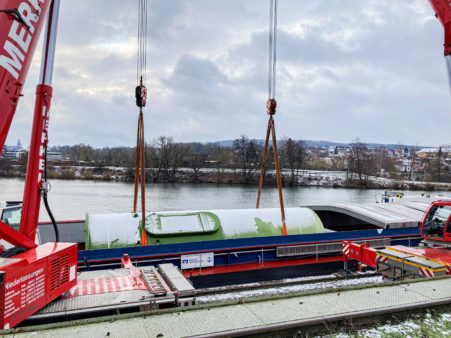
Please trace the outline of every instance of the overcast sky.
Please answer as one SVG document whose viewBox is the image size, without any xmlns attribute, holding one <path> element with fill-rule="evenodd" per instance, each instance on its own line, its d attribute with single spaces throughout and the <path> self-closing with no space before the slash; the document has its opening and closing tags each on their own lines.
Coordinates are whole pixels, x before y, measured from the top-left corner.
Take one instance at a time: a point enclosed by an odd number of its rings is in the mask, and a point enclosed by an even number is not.
<svg viewBox="0 0 451 338">
<path fill-rule="evenodd" d="M 365 142 L 396 143 L 431 145 L 450 143 L 451 101 L 443 57 L 443 30 L 427 0 L 317 0 L 313 1 L 279 0 L 278 56 L 276 98 L 279 106 L 275 118 L 278 137 L 346 142 L 358 137 Z M 149 0 L 148 86 L 150 101 L 145 109 L 145 138 L 149 142 L 161 135 L 173 136 L 176 141 L 211 141 L 236 138 L 243 134 L 251 138 L 264 138 L 267 121 L 266 111 L 268 48 L 268 0 Z M 136 84 L 137 0 L 62 0 L 53 86 L 54 92 L 49 134 L 51 146 L 84 143 L 97 147 L 110 146 L 132 146 L 136 143 L 137 109 L 134 100 L 134 88 Z M 15 144 L 19 138 L 28 146 L 42 46 L 38 46 L 7 144 Z"/>
</svg>

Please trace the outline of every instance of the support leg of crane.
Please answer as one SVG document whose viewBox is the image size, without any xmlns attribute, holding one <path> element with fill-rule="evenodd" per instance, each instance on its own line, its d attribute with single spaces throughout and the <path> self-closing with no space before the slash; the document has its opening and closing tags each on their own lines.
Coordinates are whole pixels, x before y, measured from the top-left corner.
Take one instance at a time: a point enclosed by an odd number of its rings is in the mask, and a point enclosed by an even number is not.
<svg viewBox="0 0 451 338">
<path fill-rule="evenodd" d="M 350 272 L 349 267 L 349 259 L 346 253 L 344 251 L 343 256 L 343 262 L 344 264 L 343 269 L 344 273 L 348 273 Z M 344 244 L 345 246 L 345 243 Z"/>
</svg>

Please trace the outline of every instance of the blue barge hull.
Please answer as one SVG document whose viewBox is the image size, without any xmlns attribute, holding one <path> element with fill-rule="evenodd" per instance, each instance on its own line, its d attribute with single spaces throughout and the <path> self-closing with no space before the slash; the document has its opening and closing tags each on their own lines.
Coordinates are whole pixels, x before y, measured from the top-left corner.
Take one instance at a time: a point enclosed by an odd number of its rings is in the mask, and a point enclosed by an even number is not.
<svg viewBox="0 0 451 338">
<path fill-rule="evenodd" d="M 161 263 L 171 263 L 181 268 L 181 255 L 205 253 L 214 253 L 214 267 L 227 266 L 239 264 L 260 262 L 262 266 L 266 262 L 285 260 L 303 257 L 278 257 L 276 253 L 277 248 L 289 246 L 336 243 L 346 240 L 366 240 L 391 239 L 391 245 L 399 245 L 416 246 L 421 239 L 419 227 L 397 229 L 349 231 L 318 234 L 262 237 L 184 243 L 95 250 L 78 251 L 78 264 L 79 270 L 103 269 L 120 267 L 122 255 L 128 254 L 136 266 L 149 265 L 157 265 Z M 341 255 L 341 252 L 336 252 L 334 256 Z"/>
</svg>

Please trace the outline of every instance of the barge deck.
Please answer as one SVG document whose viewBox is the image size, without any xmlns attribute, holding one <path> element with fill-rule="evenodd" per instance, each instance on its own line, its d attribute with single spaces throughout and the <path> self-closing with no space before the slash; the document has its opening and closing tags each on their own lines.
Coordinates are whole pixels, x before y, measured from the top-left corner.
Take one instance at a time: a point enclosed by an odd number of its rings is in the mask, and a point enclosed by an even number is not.
<svg viewBox="0 0 451 338">
<path fill-rule="evenodd" d="M 306 206 L 315 211 L 322 221 L 325 228 L 338 231 L 344 228 L 348 229 L 352 228 L 357 230 L 363 226 L 371 225 L 375 228 L 386 229 L 390 229 L 412 227 L 418 227 L 430 205 L 430 201 L 426 202 L 378 203 L 360 203 L 338 204 L 316 205 Z"/>
</svg>

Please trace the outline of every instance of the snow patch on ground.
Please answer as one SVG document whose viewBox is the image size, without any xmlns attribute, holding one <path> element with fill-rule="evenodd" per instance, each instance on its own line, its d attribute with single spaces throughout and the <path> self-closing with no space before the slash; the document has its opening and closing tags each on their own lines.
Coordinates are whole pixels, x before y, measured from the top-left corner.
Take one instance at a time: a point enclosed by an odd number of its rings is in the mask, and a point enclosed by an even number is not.
<svg viewBox="0 0 451 338">
<path fill-rule="evenodd" d="M 275 295 L 284 295 L 297 292 L 324 289 L 335 289 L 343 287 L 355 285 L 384 283 L 382 277 L 378 276 L 368 277 L 359 279 L 341 280 L 334 281 L 320 282 L 308 284 L 302 284 L 283 286 L 271 287 L 260 289 L 237 291 L 196 297 L 196 304 L 204 304 L 229 301 L 232 300 L 257 297 Z"/>
<path fill-rule="evenodd" d="M 368 329 L 363 329 L 351 334 L 341 333 L 334 334 L 333 336 L 338 338 L 359 337 L 369 337 L 374 338 L 390 336 L 391 337 L 421 337 L 425 336 L 446 337 L 451 337 L 451 330 L 448 329 L 451 323 L 451 313 L 443 313 L 434 317 L 430 314 L 426 314 L 425 318 L 418 317 L 418 319 L 409 319 L 400 323 L 394 324 L 389 321 L 384 325 Z"/>
</svg>

